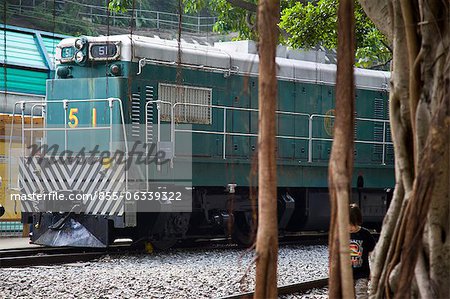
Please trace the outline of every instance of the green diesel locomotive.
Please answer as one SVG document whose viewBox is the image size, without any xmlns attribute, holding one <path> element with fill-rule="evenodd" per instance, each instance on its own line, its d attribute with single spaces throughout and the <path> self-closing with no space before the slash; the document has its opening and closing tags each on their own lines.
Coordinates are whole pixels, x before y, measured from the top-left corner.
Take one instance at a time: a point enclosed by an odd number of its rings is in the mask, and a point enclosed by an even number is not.
<svg viewBox="0 0 450 299">
<path fill-rule="evenodd" d="M 258 60 L 254 45 L 250 42 L 228 42 L 206 45 L 132 35 L 70 38 L 62 40 L 57 47 L 56 79 L 47 81 L 46 103 L 21 102 L 16 105 L 16 114 L 30 110 L 33 115 L 45 118 L 41 128 L 22 128 L 22 147 L 19 151 L 18 189 L 24 194 L 48 194 L 47 200 L 22 201 L 23 221 L 33 224 L 32 242 L 53 246 L 108 246 L 118 239 L 147 240 L 162 248 L 168 247 L 180 240 L 191 238 L 214 238 L 220 236 L 230 236 L 238 243 L 247 244 L 251 242 L 257 198 Z M 277 53 L 278 74 L 277 128 L 278 216 L 280 235 L 306 231 L 325 231 L 329 224 L 329 204 L 327 178 L 328 163 L 332 142 L 335 100 L 336 65 L 300 60 L 301 53 L 280 47 Z M 353 188 L 353 200 L 361 206 L 367 226 L 379 227 L 386 211 L 391 189 L 394 185 L 393 152 L 388 119 L 389 72 L 355 69 L 356 95 L 356 110 Z M 139 163 L 136 151 L 144 148 L 148 163 Z M 114 155 L 118 152 L 131 163 L 118 163 Z M 66 199 L 63 204 L 48 199 L 60 196 Z M 84 156 L 89 151 L 89 159 L 78 159 L 81 151 Z M 78 200 L 66 200 L 70 196 L 78 196 Z"/>
</svg>

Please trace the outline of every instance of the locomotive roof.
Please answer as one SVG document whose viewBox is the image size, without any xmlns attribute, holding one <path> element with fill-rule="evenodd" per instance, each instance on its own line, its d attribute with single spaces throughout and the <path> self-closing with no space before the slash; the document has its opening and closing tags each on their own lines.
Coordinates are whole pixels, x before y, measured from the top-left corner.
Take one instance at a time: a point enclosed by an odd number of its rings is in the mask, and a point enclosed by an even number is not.
<svg viewBox="0 0 450 299">
<path fill-rule="evenodd" d="M 257 54 L 250 53 L 238 42 L 230 42 L 202 45 L 198 43 L 189 43 L 181 41 L 182 63 L 188 67 L 201 68 L 211 71 L 235 73 L 253 76 L 258 76 L 259 58 Z M 112 36 L 87 37 L 90 42 L 121 42 L 121 60 L 137 62 L 144 58 L 147 64 L 167 64 L 172 65 L 177 62 L 178 50 L 178 44 L 176 40 L 168 40 L 155 37 L 147 37 L 135 35 L 118 35 Z M 277 56 L 285 56 L 276 58 L 278 69 L 277 77 L 281 80 L 307 82 L 321 84 L 334 85 L 336 78 L 336 65 L 320 63 L 296 59 L 295 51 L 287 51 L 282 48 L 277 50 Z M 355 68 L 355 80 L 357 88 L 385 91 L 389 89 L 390 72 Z M 73 45 L 75 38 L 68 38 L 60 42 L 59 47 Z"/>
</svg>

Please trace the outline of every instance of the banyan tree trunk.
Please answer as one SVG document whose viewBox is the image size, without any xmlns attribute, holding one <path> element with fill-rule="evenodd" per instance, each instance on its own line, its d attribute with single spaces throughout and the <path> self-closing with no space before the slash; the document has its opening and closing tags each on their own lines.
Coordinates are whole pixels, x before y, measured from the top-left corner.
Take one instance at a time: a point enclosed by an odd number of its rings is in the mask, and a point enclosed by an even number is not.
<svg viewBox="0 0 450 299">
<path fill-rule="evenodd" d="M 353 165 L 354 100 L 355 96 L 353 68 L 354 56 L 354 25 L 353 0 L 340 0 L 338 12 L 338 34 L 336 94 L 336 115 L 334 129 L 333 143 L 329 165 L 329 186 L 331 206 L 331 214 L 329 244 L 329 298 L 354 298 L 353 281 L 349 251 L 349 199 L 351 192 L 351 184 Z"/>
<path fill-rule="evenodd" d="M 438 0 L 423 1 L 385 0 L 377 1 L 359 0 L 368 15 L 382 31 L 386 33 L 392 45 L 393 57 L 390 93 L 390 117 L 395 156 L 396 185 L 392 201 L 384 221 L 380 239 L 376 247 L 372 264 L 372 279 L 371 298 L 450 298 L 450 197 L 450 164 L 449 160 L 450 116 L 450 2 Z"/>
<path fill-rule="evenodd" d="M 260 0 L 258 10 L 259 56 L 259 125 L 258 148 L 258 227 L 256 245 L 256 275 L 255 298 L 277 298 L 277 265 L 278 243 L 277 212 L 277 195 L 275 142 L 275 118 L 277 91 L 276 66 L 275 60 L 276 48 L 278 41 L 278 31 L 277 27 L 280 6 L 278 0 Z"/>
</svg>

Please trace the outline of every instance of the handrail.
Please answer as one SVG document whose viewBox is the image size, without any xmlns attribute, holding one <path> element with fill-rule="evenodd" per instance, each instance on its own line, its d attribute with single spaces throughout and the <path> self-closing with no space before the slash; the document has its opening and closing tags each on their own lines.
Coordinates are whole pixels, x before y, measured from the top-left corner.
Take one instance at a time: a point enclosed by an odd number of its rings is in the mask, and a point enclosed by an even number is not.
<svg viewBox="0 0 450 299">
<path fill-rule="evenodd" d="M 158 60 L 144 58 L 140 58 L 138 64 L 138 71 L 135 75 L 140 75 L 142 72 L 143 67 L 147 65 L 149 63 L 160 65 L 169 66 L 183 66 L 183 67 L 192 69 L 197 70 L 204 70 L 214 72 L 222 72 L 225 78 L 229 77 L 231 74 L 235 74 L 239 72 L 239 67 L 235 66 L 231 66 L 228 68 L 213 67 L 201 65 L 195 65 L 191 64 L 181 63 L 180 64 L 175 61 L 170 62 Z"/>
<path fill-rule="evenodd" d="M 156 103 L 163 103 L 171 106 L 171 114 L 170 118 L 171 128 L 171 142 L 173 142 L 174 150 L 176 140 L 175 136 L 176 132 L 185 132 L 218 135 L 222 136 L 222 142 L 223 146 L 222 153 L 222 158 L 226 160 L 226 140 L 227 136 L 239 136 L 256 137 L 259 135 L 255 133 L 250 133 L 230 132 L 227 128 L 227 111 L 238 111 L 257 112 L 260 110 L 253 108 L 235 107 L 209 104 L 187 103 L 178 102 L 173 104 L 171 102 L 162 100 L 147 101 L 145 108 L 147 122 L 147 113 L 149 105 Z M 176 129 L 175 124 L 175 109 L 180 106 L 185 106 L 202 107 L 212 109 L 223 109 L 223 130 L 219 131 L 203 130 L 196 130 Z M 332 142 L 332 138 L 313 137 L 313 121 L 317 118 L 334 118 L 334 115 L 310 114 L 301 112 L 281 111 L 277 110 L 276 115 L 283 115 L 305 117 L 308 122 L 308 136 L 298 136 L 276 135 L 276 138 L 280 139 L 303 140 L 308 140 L 308 162 L 313 162 L 312 147 L 314 141 L 325 141 Z M 383 124 L 383 141 L 367 140 L 355 140 L 354 143 L 366 144 L 382 145 L 383 149 L 382 158 L 382 165 L 385 165 L 385 161 L 386 145 L 392 145 L 392 142 L 386 142 L 386 125 L 390 120 L 358 117 L 354 121 L 366 121 Z M 158 125 L 161 121 L 160 109 L 158 105 Z M 160 137 L 158 137 L 158 142 L 160 141 Z"/>
<path fill-rule="evenodd" d="M 30 115 L 31 119 L 30 123 L 31 125 L 31 129 L 33 129 L 34 125 L 33 118 L 34 120 L 34 109 L 37 107 L 42 107 L 41 115 L 42 119 L 44 114 L 45 114 L 45 111 L 46 103 L 41 103 L 39 104 L 34 104 L 31 108 Z M 31 131 L 31 141 L 33 141 L 33 131 Z"/>
<path fill-rule="evenodd" d="M 146 131 L 146 141 L 148 142 L 147 138 L 148 134 L 148 128 L 147 124 L 148 114 L 148 106 L 151 104 L 157 104 L 161 103 L 170 105 L 171 107 L 172 105 L 172 103 L 167 101 L 159 100 L 150 100 L 152 101 L 147 101 L 145 105 L 145 109 Z M 158 117 L 157 124 L 159 127 L 161 122 L 160 117 L 160 107 L 161 106 L 157 105 L 157 113 Z M 157 141 L 160 142 L 160 131 L 158 127 L 158 132 Z M 173 142 L 173 137 L 171 134 L 171 142 Z"/>
<path fill-rule="evenodd" d="M 145 140 L 147 144 L 149 142 L 148 137 L 148 109 L 149 105 L 157 103 L 157 126 L 158 124 L 157 131 L 158 129 L 157 136 L 157 142 L 159 143 L 161 139 L 160 130 L 161 132 L 161 114 L 160 112 L 161 108 L 159 104 L 159 103 L 166 104 L 170 105 L 172 108 L 172 103 L 167 101 L 157 100 L 146 101 L 145 108 Z M 172 119 L 171 121 L 171 125 L 170 129 L 171 133 L 170 140 L 172 142 L 173 146 L 173 152 L 175 149 L 175 142 L 173 130 Z M 148 167 L 145 167 L 146 177 L 146 190 L 149 191 L 149 171 Z M 160 163 L 157 163 L 157 170 L 160 171 L 161 169 Z M 171 158 L 171 167 L 173 167 L 173 159 L 174 153 Z"/>
<path fill-rule="evenodd" d="M 40 131 L 44 132 L 53 131 L 64 131 L 64 140 L 65 150 L 67 150 L 68 136 L 69 131 L 80 131 L 88 130 L 92 131 L 99 130 L 109 130 L 109 149 L 112 153 L 113 137 L 113 115 L 114 103 L 117 102 L 119 106 L 119 110 L 121 121 L 122 132 L 124 140 L 125 155 L 125 159 L 128 159 L 128 153 L 129 155 L 128 146 L 127 135 L 125 127 L 125 121 L 122 102 L 119 98 L 95 98 L 97 99 L 75 100 L 54 100 L 43 103 L 39 101 L 20 101 L 15 103 L 13 111 L 10 138 L 9 146 L 10 158 L 11 156 L 12 142 L 14 131 L 14 127 L 16 112 L 16 107 L 20 106 L 21 114 L 20 112 L 21 120 L 21 140 L 22 156 L 25 157 L 25 132 L 30 131 L 32 135 L 34 131 Z M 108 103 L 109 111 L 109 126 L 95 127 L 85 127 L 67 128 L 67 111 L 69 103 L 94 103 L 96 102 L 103 102 Z M 36 106 L 48 107 L 48 103 L 55 104 L 62 104 L 64 111 L 64 127 L 47 127 L 47 122 L 44 120 L 42 129 L 33 127 L 33 122 L 29 128 L 25 128 L 25 112 L 27 105 L 32 105 L 30 118 L 31 116 L 31 123 L 34 116 L 34 110 Z M 128 183 L 127 170 L 125 167 L 125 188 L 128 189 Z M 11 162 L 10 162 L 8 170 L 11 175 Z"/>
<path fill-rule="evenodd" d="M 354 121 L 367 121 L 376 123 L 378 122 L 383 124 L 383 141 L 367 140 L 354 140 L 355 143 L 366 144 L 374 144 L 383 145 L 382 154 L 382 165 L 386 165 L 385 160 L 386 145 L 392 145 L 392 142 L 386 142 L 386 123 L 389 123 L 389 120 L 381 119 L 370 118 L 356 117 Z M 312 114 L 310 117 L 309 130 L 309 150 L 308 155 L 309 153 L 308 161 L 312 163 L 312 141 L 316 140 L 317 141 L 328 141 L 332 142 L 334 140 L 331 138 L 318 138 L 312 136 L 312 124 L 313 118 L 317 117 L 324 118 L 336 118 L 332 115 Z"/>
<path fill-rule="evenodd" d="M 255 137 L 259 135 L 255 134 L 249 133 L 227 132 L 226 130 L 227 112 L 229 110 L 245 111 L 250 112 L 257 112 L 260 110 L 253 108 L 236 107 L 217 105 L 210 105 L 194 103 L 184 103 L 178 102 L 173 104 L 173 112 L 177 106 L 189 106 L 211 108 L 223 109 L 223 131 L 219 132 L 209 131 L 209 132 L 218 134 L 223 136 L 223 159 L 226 159 L 226 136 L 244 136 Z M 276 114 L 290 115 L 295 116 L 303 116 L 307 117 L 310 115 L 306 113 L 297 112 L 281 111 L 276 111 Z M 183 132 L 201 133 L 205 133 L 204 131 L 188 130 L 182 130 L 173 128 L 173 131 Z M 303 139 L 302 137 L 292 136 L 277 136 L 275 137 L 282 139 Z M 171 119 L 174 119 L 175 115 L 172 111 L 172 115 Z"/>
</svg>

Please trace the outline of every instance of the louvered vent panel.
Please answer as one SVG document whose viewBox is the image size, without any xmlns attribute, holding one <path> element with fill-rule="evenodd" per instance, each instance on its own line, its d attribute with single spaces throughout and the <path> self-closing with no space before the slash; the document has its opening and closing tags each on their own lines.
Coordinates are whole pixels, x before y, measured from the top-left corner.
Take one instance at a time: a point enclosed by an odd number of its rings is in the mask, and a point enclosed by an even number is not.
<svg viewBox="0 0 450 299">
<path fill-rule="evenodd" d="M 373 115 L 375 119 L 384 119 L 385 117 L 385 113 L 384 100 L 382 99 L 377 99 L 377 97 L 374 101 L 374 115 Z M 375 141 L 382 142 L 383 140 L 383 123 L 381 122 L 376 122 L 375 124 L 374 122 L 373 140 Z M 374 145 L 373 146 L 373 152 L 374 158 L 381 158 L 381 156 L 383 152 L 383 146 L 378 144 Z"/>
<path fill-rule="evenodd" d="M 153 129 L 154 131 L 153 122 L 153 105 L 148 103 L 147 107 L 146 122 L 147 130 L 147 134 L 146 139 L 147 137 L 147 142 L 149 143 L 153 142 Z M 154 97 L 153 92 L 153 87 L 151 86 L 146 86 L 146 103 L 153 100 Z"/>
<path fill-rule="evenodd" d="M 394 157 L 394 150 L 393 145 L 387 145 L 386 148 L 386 154 L 388 159 L 393 159 Z M 392 142 L 392 139 L 390 126 L 389 122 L 386 126 L 386 141 L 388 142 Z M 390 108 L 389 104 L 387 105 L 386 106 L 386 118 L 389 119 L 390 115 Z"/>
<path fill-rule="evenodd" d="M 176 122 L 192 123 L 199 124 L 211 124 L 212 120 L 211 107 L 206 107 L 212 104 L 212 89 L 199 87 L 166 84 L 160 83 L 158 91 L 158 99 L 163 101 L 172 103 L 172 105 L 176 103 L 183 103 L 201 105 L 203 106 L 181 105 L 177 105 L 174 112 Z M 171 106 L 167 104 L 161 103 L 161 120 L 170 121 Z"/>
<path fill-rule="evenodd" d="M 393 145 L 387 145 L 386 148 L 386 152 L 387 156 L 391 159 L 393 159 L 394 155 L 394 150 Z M 387 125 L 386 130 L 386 141 L 391 142 L 392 142 L 391 131 L 390 127 L 391 126 Z"/>
<path fill-rule="evenodd" d="M 377 99 L 377 97 L 374 101 L 374 118 L 380 119 L 384 119 L 385 117 L 385 113 L 384 100 L 382 99 Z"/>
<path fill-rule="evenodd" d="M 139 137 L 140 127 L 140 95 L 137 93 L 133 93 L 132 96 L 131 114 L 132 132 L 132 137 Z"/>
</svg>

